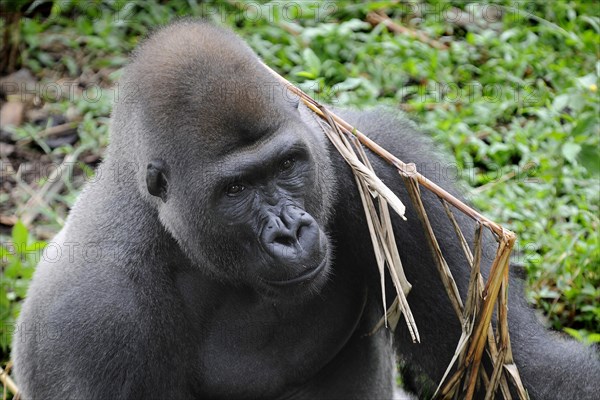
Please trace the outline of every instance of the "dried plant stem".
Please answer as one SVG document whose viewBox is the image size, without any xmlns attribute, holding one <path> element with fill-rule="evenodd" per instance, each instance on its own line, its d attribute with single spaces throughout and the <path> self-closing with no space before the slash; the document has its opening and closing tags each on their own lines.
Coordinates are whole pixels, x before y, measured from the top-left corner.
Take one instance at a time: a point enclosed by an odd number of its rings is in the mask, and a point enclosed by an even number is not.
<svg viewBox="0 0 600 400">
<path fill-rule="evenodd" d="M 15 397 L 18 393 L 18 389 L 14 381 L 9 376 L 7 371 L 6 371 L 0 367 L 0 381 L 6 389 L 7 388 Z"/>
<path fill-rule="evenodd" d="M 420 220 L 425 230 L 428 244 L 432 252 L 442 282 L 456 314 L 460 320 L 462 317 L 464 307 L 457 287 L 447 263 L 440 248 L 429 220 L 421 198 L 419 186 L 414 176 L 403 176 L 408 192 L 415 207 Z"/>
<path fill-rule="evenodd" d="M 430 38 L 425 33 L 402 26 L 395 23 L 386 15 L 381 12 L 369 12 L 366 18 L 368 22 L 375 26 L 382 23 L 391 31 L 400 34 L 406 35 L 439 50 L 448 50 L 449 47 L 445 44 Z"/>
<path fill-rule="evenodd" d="M 300 97 L 304 104 L 330 126 L 323 128 L 332 142 L 353 168 L 365 211 L 380 274 L 386 261 L 398 294 L 392 306 L 377 325 L 377 329 L 398 313 L 409 309 L 404 295 L 408 292 L 391 225 L 388 221 L 387 204 L 380 198 L 378 216 L 368 192 L 376 196 L 368 179 L 379 184 L 379 180 L 371 176 L 372 168 L 359 142 L 395 167 L 404 180 L 413 205 L 422 224 L 440 277 L 453 308 L 462 326 L 462 332 L 453 357 L 438 387 L 434 398 L 451 399 L 473 399 L 478 378 L 482 380 L 487 398 L 493 398 L 499 388 L 504 398 L 510 400 L 511 396 L 507 377 L 512 380 L 520 399 L 528 399 L 512 356 L 508 330 L 507 309 L 509 256 L 517 237 L 512 232 L 484 216 L 417 172 L 414 164 L 406 164 L 277 74 L 265 65 L 292 93 Z M 464 306 L 455 281 L 438 243 L 421 198 L 420 186 L 435 194 L 441 201 L 456 234 L 471 272 L 466 302 Z M 484 226 L 494 234 L 499 245 L 486 282 L 481 274 L 482 230 Z M 473 254 L 449 205 L 476 221 L 476 228 Z M 357 162 L 348 155 L 348 139 L 354 144 L 362 162 Z M 481 366 L 485 355 L 491 366 L 491 376 Z M 495 335 L 491 322 L 497 308 L 497 335 Z M 386 199 L 392 198 L 384 188 L 377 187 L 379 194 Z M 385 304 L 384 282 L 382 277 L 382 300 Z M 412 324 L 407 318 L 407 325 L 411 328 Z M 346 145 L 335 144 L 341 140 Z M 389 267 L 396 264 L 399 268 Z M 329 132 L 337 132 L 333 136 Z"/>
<path fill-rule="evenodd" d="M 418 183 L 449 203 L 460 211 L 487 227 L 499 237 L 506 236 L 509 238 L 517 239 L 514 233 L 505 229 L 500 225 L 480 213 L 459 200 L 448 192 L 416 171 L 413 167 L 403 162 L 399 159 L 338 116 L 330 111 L 328 111 L 335 123 L 339 125 L 343 133 L 356 136 L 360 142 L 376 154 L 398 169 L 403 176 L 414 176 Z M 314 112 L 322 118 L 326 120 L 325 114 L 321 111 L 324 107 L 309 96 L 279 75 L 269 67 L 263 64 L 266 68 L 280 80 L 290 91 L 296 95 Z"/>
<path fill-rule="evenodd" d="M 77 127 L 80 121 L 76 120 L 47 128 L 40 132 L 36 134 L 36 140 L 42 139 L 46 137 L 55 136 L 59 136 L 64 133 L 70 130 L 75 130 Z M 34 139 L 30 137 L 21 139 L 17 143 L 21 146 L 26 145 L 34 141 Z"/>
<path fill-rule="evenodd" d="M 377 178 L 364 150 L 355 137 L 343 134 L 326 109 L 322 108 L 321 111 L 325 118 L 326 124 L 319 122 L 323 130 L 337 150 L 352 168 L 355 174 L 355 178 L 365 213 L 367 222 L 380 275 L 382 302 L 384 312 L 383 323 L 387 326 L 389 317 L 392 328 L 395 328 L 401 314 L 404 317 L 413 341 L 420 341 L 418 330 L 406 298 L 411 286 L 406 279 L 402 267 L 395 240 L 388 208 L 388 203 L 403 219 L 405 207 L 395 194 Z M 397 296 L 391 307 L 386 312 L 385 275 L 385 267 L 386 263 L 395 288 Z M 373 201 L 375 197 L 379 202 L 379 215 Z"/>
</svg>

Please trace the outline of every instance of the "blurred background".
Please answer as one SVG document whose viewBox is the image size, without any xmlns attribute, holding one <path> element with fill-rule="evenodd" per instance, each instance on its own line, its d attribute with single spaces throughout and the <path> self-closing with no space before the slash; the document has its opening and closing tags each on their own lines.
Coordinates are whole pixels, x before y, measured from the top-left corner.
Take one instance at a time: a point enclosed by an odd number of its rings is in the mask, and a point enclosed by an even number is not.
<svg viewBox="0 0 600 400">
<path fill-rule="evenodd" d="M 518 234 L 514 263 L 526 270 L 529 300 L 546 315 L 551 326 L 587 343 L 600 343 L 600 249 L 599 245 L 600 139 L 598 80 L 600 73 L 600 4 L 596 1 L 438 1 L 434 0 L 353 2 L 335 1 L 232 1 L 2 0 L 1 4 L 0 91 L 0 366 L 5 366 L 10 354 L 10 341 L 20 306 L 41 251 L 61 227 L 84 182 L 91 179 L 107 144 L 111 105 L 118 100 L 118 80 L 131 50 L 152 30 L 182 16 L 203 17 L 232 28 L 274 69 L 321 101 L 341 106 L 368 107 L 381 103 L 408 113 L 456 162 L 422 173 L 434 181 L 443 173 L 466 183 L 471 201 L 487 215 Z"/>
</svg>

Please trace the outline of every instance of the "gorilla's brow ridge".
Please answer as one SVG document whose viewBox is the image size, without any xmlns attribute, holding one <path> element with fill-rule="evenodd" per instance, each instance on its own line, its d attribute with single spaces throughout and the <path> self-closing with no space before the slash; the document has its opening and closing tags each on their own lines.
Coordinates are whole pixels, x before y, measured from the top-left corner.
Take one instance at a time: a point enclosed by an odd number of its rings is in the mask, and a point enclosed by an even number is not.
<svg viewBox="0 0 600 400">
<path fill-rule="evenodd" d="M 256 121 L 256 117 L 254 114 L 242 117 L 239 112 L 241 110 L 238 110 L 230 116 L 230 121 L 228 121 L 229 129 L 232 129 L 236 133 L 235 137 L 239 138 L 239 142 L 233 147 L 243 149 L 250 146 L 259 147 L 263 144 L 262 143 L 269 140 L 272 136 L 277 134 L 282 128 L 284 121 L 280 118 L 273 118 L 267 121 Z M 278 115 L 275 113 L 271 113 L 269 114 Z"/>
<path fill-rule="evenodd" d="M 266 171 L 270 171 L 274 165 L 282 161 L 285 157 L 289 156 L 302 157 L 308 154 L 308 148 L 301 140 L 297 139 L 285 143 L 256 144 L 236 151 L 226 156 L 222 163 L 220 174 L 223 182 L 228 183 L 238 180 L 252 180 L 264 176 Z M 257 156 L 256 148 L 261 148 L 260 154 Z"/>
</svg>

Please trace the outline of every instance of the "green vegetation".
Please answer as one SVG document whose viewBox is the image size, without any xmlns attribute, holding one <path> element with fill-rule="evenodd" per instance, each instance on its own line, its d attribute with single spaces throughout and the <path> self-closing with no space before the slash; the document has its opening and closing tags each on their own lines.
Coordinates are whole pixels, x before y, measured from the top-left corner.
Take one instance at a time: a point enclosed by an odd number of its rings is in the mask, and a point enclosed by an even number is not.
<svg viewBox="0 0 600 400">
<path fill-rule="evenodd" d="M 124 2 L 108 0 L 70 2 L 58 1 L 9 1 L 0 28 L 7 38 L 1 54 L 15 54 L 8 64 L 29 69 L 34 77 L 37 99 L 18 99 L 44 118 L 28 117 L 16 127 L 3 128 L 2 176 L 0 213 L 4 218 L 1 232 L 0 323 L 0 359 L 8 359 L 10 332 L 43 243 L 59 230 L 78 192 L 100 158 L 107 142 L 109 110 L 119 91 L 110 89 L 118 78 L 129 53 L 150 29 L 182 16 L 204 16 L 234 28 L 269 65 L 319 99 L 346 106 L 367 107 L 382 103 L 406 111 L 456 159 L 456 165 L 422 173 L 434 180 L 437 173 L 453 173 L 472 186 L 472 201 L 488 215 L 518 234 L 517 259 L 528 270 L 530 300 L 544 311 L 554 328 L 561 329 L 583 341 L 600 342 L 600 157 L 599 86 L 600 66 L 600 12 L 595 1 L 515 2 L 507 0 L 489 5 L 433 1 L 398 4 L 394 1 L 354 2 L 242 2 L 232 1 L 200 3 L 194 0 Z M 74 139 L 51 144 L 47 129 L 68 121 L 74 121 Z M 389 16 L 396 25 L 411 29 L 407 35 L 368 22 L 371 11 Z M 62 173 L 52 179 L 45 172 L 67 160 Z M 16 174 L 34 164 L 32 173 Z M 25 224 L 15 223 L 14 214 L 25 220 Z"/>
</svg>

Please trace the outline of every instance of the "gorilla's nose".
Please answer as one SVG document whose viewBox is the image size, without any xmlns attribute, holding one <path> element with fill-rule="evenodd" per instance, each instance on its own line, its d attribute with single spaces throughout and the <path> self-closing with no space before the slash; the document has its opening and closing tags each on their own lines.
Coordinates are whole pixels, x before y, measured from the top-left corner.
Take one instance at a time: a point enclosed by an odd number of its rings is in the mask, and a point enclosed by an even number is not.
<svg viewBox="0 0 600 400">
<path fill-rule="evenodd" d="M 261 236 L 261 240 L 267 252 L 274 258 L 279 261 L 287 263 L 300 263 L 310 266 L 312 260 L 319 261 L 319 254 L 320 230 L 316 222 L 309 213 L 298 207 L 294 206 L 288 206 L 282 210 L 279 216 L 271 215 L 263 229 Z"/>
</svg>

